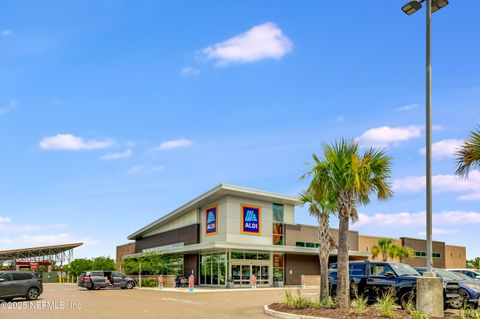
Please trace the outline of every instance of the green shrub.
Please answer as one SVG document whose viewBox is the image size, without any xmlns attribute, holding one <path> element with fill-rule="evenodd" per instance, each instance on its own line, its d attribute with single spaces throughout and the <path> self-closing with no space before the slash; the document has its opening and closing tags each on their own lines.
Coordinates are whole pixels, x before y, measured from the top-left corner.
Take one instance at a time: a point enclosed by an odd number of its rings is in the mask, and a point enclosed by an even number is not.
<svg viewBox="0 0 480 319">
<path fill-rule="evenodd" d="M 470 307 L 466 307 L 460 311 L 459 319 L 480 319 L 480 310 L 476 309 L 468 308 Z"/>
<path fill-rule="evenodd" d="M 322 302 L 323 308 L 327 309 L 331 309 L 336 307 L 336 302 L 334 298 L 330 296 L 329 295 L 326 299 L 322 300 Z"/>
<path fill-rule="evenodd" d="M 313 307 L 314 302 L 313 302 L 308 298 L 301 295 L 300 291 L 298 291 L 296 296 L 291 293 L 292 292 L 286 291 L 285 290 L 284 296 L 285 304 L 288 308 L 292 308 L 301 309 Z"/>
<path fill-rule="evenodd" d="M 141 282 L 141 286 L 144 287 L 156 287 L 158 283 L 157 284 L 157 280 L 153 279 L 142 279 Z"/>
<path fill-rule="evenodd" d="M 284 294 L 285 305 L 289 308 L 294 308 L 295 302 L 295 298 L 290 291 L 285 291 Z"/>
<path fill-rule="evenodd" d="M 396 292 L 394 288 L 392 286 L 392 289 L 387 290 L 387 291 L 382 293 L 380 297 L 377 297 L 377 301 L 376 308 L 382 317 L 393 319 L 391 318 L 395 318 L 396 302 L 396 297 L 395 299 Z"/>
<path fill-rule="evenodd" d="M 412 318 L 413 319 L 430 319 L 430 316 L 420 311 L 416 310 L 413 310 L 409 312 L 409 313 Z"/>
<path fill-rule="evenodd" d="M 364 296 L 357 295 L 353 301 L 353 306 L 350 312 L 356 315 L 361 315 L 359 316 L 366 314 L 368 308 L 367 306 L 368 302 L 368 298 Z"/>
</svg>

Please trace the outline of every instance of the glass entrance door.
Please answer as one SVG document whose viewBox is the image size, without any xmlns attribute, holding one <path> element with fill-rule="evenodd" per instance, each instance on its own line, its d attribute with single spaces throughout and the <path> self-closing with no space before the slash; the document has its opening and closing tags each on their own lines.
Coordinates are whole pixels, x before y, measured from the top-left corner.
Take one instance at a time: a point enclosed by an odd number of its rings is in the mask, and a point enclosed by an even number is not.
<svg viewBox="0 0 480 319">
<path fill-rule="evenodd" d="M 251 273 L 251 266 L 249 265 L 242 265 L 241 267 L 242 271 L 241 272 L 242 276 L 241 281 L 241 286 L 248 286 L 252 283 L 250 283 Z"/>
<path fill-rule="evenodd" d="M 241 286 L 241 266 L 239 265 L 232 265 L 232 278 L 235 286 Z"/>
</svg>

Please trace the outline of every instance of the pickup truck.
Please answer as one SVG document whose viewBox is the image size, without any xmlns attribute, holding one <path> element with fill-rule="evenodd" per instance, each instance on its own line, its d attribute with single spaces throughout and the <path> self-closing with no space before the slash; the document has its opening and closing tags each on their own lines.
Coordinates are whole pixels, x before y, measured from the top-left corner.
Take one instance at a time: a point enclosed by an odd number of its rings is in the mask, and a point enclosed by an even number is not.
<svg viewBox="0 0 480 319">
<path fill-rule="evenodd" d="M 393 287 L 395 290 L 397 303 L 401 305 L 404 310 L 410 298 L 415 302 L 416 284 L 417 278 L 421 276 L 417 271 L 407 264 L 392 262 L 361 261 L 359 262 L 349 262 L 351 295 L 354 296 L 354 289 L 357 289 L 358 294 L 367 297 L 370 303 L 374 303 L 379 296 Z M 458 283 L 445 283 L 444 288 L 444 298 L 445 308 L 451 307 L 451 304 L 457 301 L 460 296 Z M 337 273 L 337 264 L 333 263 L 330 267 L 329 272 L 329 284 L 333 295 L 336 294 Z"/>
</svg>

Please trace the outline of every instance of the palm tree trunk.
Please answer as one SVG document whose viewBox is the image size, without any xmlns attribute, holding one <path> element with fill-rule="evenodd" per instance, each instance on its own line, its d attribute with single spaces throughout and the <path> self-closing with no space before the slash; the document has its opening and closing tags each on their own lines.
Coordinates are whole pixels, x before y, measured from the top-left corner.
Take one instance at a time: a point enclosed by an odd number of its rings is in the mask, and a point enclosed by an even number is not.
<svg viewBox="0 0 480 319">
<path fill-rule="evenodd" d="M 318 219 L 319 225 L 319 248 L 320 270 L 320 300 L 324 300 L 328 298 L 329 294 L 328 271 L 328 261 L 330 253 L 330 240 L 329 217 L 328 213 L 322 212 Z"/>
<path fill-rule="evenodd" d="M 339 307 L 344 309 L 348 308 L 350 304 L 349 300 L 350 294 L 350 288 L 348 254 L 348 244 L 349 222 L 349 215 L 347 211 L 345 207 L 340 207 L 339 218 L 339 231 L 338 250 L 337 259 L 338 263 L 337 270 L 337 300 Z"/>
<path fill-rule="evenodd" d="M 383 252 L 382 255 L 383 262 L 387 262 L 388 259 L 387 252 Z"/>
</svg>

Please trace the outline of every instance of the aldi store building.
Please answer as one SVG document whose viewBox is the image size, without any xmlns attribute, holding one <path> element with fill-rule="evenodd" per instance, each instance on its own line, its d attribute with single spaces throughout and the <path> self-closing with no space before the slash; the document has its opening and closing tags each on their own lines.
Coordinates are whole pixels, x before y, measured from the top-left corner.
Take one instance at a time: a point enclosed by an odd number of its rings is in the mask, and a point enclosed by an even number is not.
<svg viewBox="0 0 480 319">
<path fill-rule="evenodd" d="M 132 234 L 128 238 L 134 241 L 134 254 L 153 252 L 178 256 L 183 262 L 183 274 L 187 276 L 194 273 L 196 284 L 211 286 L 230 286 L 239 287 L 250 286 L 251 275 L 257 275 L 257 286 L 287 285 L 300 284 L 301 275 L 318 276 L 320 272 L 318 256 L 318 227 L 294 224 L 295 207 L 301 204 L 297 197 L 229 185 L 221 184 Z M 368 252 L 358 252 L 358 233 L 353 231 L 349 235 L 350 259 L 368 259 Z M 332 228 L 332 236 L 338 239 L 338 232 Z M 336 251 L 332 251 L 332 261 L 336 259 Z M 119 257 L 125 258 L 128 254 Z"/>
</svg>

